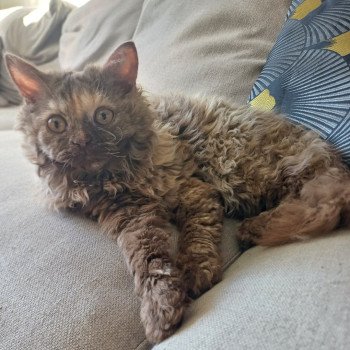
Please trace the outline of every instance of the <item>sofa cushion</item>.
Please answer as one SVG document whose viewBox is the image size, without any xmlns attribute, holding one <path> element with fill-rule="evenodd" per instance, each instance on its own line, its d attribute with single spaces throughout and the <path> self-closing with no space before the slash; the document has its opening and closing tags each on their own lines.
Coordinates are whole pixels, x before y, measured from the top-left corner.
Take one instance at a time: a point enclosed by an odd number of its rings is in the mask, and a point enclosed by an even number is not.
<svg viewBox="0 0 350 350">
<path fill-rule="evenodd" d="M 261 74 L 255 84 L 250 96 L 251 104 L 264 109 L 275 109 L 287 115 L 291 120 L 317 132 L 324 138 L 335 145 L 336 149 L 340 152 L 346 162 L 350 165 L 350 61 L 350 2 L 346 0 L 305 1 L 294 0 L 290 9 L 288 19 L 283 28 Z"/>
<path fill-rule="evenodd" d="M 13 129 L 15 122 L 16 117 L 18 113 L 19 107 L 20 106 L 7 106 L 9 107 L 0 108 L 0 131 L 3 130 L 9 130 Z"/>
<path fill-rule="evenodd" d="M 162 0 L 146 0 L 133 38 L 138 49 L 140 65 L 139 70 L 139 82 L 146 90 L 157 93 L 181 92 L 188 94 L 201 94 L 225 96 L 235 102 L 245 104 L 254 81 L 260 72 L 285 18 L 291 0 L 267 1 L 261 1 L 201 0 L 184 1 Z"/>
<path fill-rule="evenodd" d="M 328 350 L 332 349 L 343 350 L 350 349 L 350 230 L 344 230 L 326 237 L 302 243 L 297 243 L 275 248 L 256 247 L 246 252 L 226 271 L 223 281 L 196 301 L 188 311 L 186 319 L 181 329 L 175 335 L 154 348 L 154 350 L 207 350 L 218 349 L 222 350 L 241 349 L 250 350 L 263 349 L 276 350 L 287 349 Z"/>
<path fill-rule="evenodd" d="M 131 39 L 137 25 L 140 14 L 142 8 L 143 0 L 91 0 L 83 6 L 74 10 L 67 19 L 63 27 L 62 35 L 60 41 L 60 47 L 59 58 L 61 67 L 65 70 L 82 70 L 87 64 L 94 63 L 105 63 L 110 54 L 122 43 Z"/>
</svg>

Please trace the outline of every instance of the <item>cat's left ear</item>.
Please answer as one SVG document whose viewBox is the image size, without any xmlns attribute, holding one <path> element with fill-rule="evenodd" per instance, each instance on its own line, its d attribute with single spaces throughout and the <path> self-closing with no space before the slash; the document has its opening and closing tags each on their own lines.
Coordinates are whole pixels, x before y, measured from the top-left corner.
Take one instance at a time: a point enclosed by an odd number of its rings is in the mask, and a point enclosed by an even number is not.
<svg viewBox="0 0 350 350">
<path fill-rule="evenodd" d="M 136 81 L 138 69 L 138 57 L 136 48 L 134 42 L 126 42 L 117 48 L 112 54 L 109 58 L 103 69 L 109 73 L 109 74 L 113 74 L 117 81 L 121 83 L 130 90 L 136 85 Z"/>
<path fill-rule="evenodd" d="M 7 67 L 10 74 L 19 91 L 24 98 L 28 102 L 36 102 L 39 98 L 43 96 L 46 90 L 45 78 L 45 74 L 40 71 L 30 64 L 16 56 L 10 54 L 6 54 L 5 57 Z"/>
</svg>

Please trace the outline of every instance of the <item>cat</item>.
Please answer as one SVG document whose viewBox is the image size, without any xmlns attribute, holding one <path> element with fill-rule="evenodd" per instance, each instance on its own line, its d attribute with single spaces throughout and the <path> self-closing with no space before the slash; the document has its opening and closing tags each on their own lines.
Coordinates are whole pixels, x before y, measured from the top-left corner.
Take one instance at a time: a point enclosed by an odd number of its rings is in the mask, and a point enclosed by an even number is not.
<svg viewBox="0 0 350 350">
<path fill-rule="evenodd" d="M 223 277 L 219 247 L 224 215 L 244 219 L 237 236 L 243 250 L 255 245 L 273 246 L 306 239 L 327 233 L 341 225 L 350 226 L 350 179 L 348 170 L 335 150 L 312 131 L 308 131 L 271 111 L 261 112 L 246 106 L 238 107 L 220 98 L 196 98 L 177 95 L 164 97 L 145 93 L 137 86 L 138 58 L 135 45 L 130 41 L 118 47 L 103 66 L 87 66 L 82 72 L 44 73 L 15 55 L 6 55 L 7 68 L 25 102 L 18 117 L 18 129 L 23 132 L 26 156 L 34 163 L 52 204 L 56 209 L 69 208 L 81 212 L 98 221 L 106 232 L 117 240 L 134 279 L 136 293 L 141 299 L 141 317 L 147 338 L 151 343 L 158 343 L 172 334 L 180 325 L 189 297 L 195 298 L 218 282 Z M 175 221 L 182 236 L 177 261 L 173 261 L 169 253 L 170 221 Z"/>
</svg>

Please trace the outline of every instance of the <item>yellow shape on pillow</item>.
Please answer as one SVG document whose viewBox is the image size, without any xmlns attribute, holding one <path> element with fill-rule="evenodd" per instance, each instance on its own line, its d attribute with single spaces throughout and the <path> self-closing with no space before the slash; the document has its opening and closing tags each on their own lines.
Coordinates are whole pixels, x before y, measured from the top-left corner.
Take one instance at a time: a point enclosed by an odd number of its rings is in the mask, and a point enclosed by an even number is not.
<svg viewBox="0 0 350 350">
<path fill-rule="evenodd" d="M 322 1 L 320 0 L 305 0 L 304 2 L 297 7 L 294 13 L 291 17 L 293 19 L 301 20 L 302 19 L 308 15 L 309 13 L 313 11 L 317 8 L 322 4 Z"/>
<path fill-rule="evenodd" d="M 250 101 L 250 104 L 251 106 L 261 110 L 272 110 L 274 107 L 276 103 L 276 102 L 274 97 L 270 95 L 270 91 L 268 89 L 264 89 L 260 94 Z"/>
<path fill-rule="evenodd" d="M 344 56 L 350 54 L 350 32 L 347 32 L 335 37 L 334 37 L 330 46 L 326 47 L 326 49 L 336 52 L 342 56 Z"/>
</svg>

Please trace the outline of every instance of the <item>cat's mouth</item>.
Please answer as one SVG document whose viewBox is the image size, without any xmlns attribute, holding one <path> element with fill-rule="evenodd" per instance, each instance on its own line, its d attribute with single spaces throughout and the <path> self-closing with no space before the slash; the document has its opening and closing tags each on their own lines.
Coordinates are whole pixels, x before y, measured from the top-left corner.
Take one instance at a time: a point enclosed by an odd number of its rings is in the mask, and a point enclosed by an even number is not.
<svg viewBox="0 0 350 350">
<path fill-rule="evenodd" d="M 73 152 L 64 152 L 58 154 L 55 158 L 56 162 L 61 164 L 63 168 L 69 167 L 75 169 L 89 172 L 96 172 L 101 171 L 105 167 L 109 160 L 104 157 L 92 157 L 88 153 L 84 152 L 79 152 L 77 155 Z"/>
</svg>

